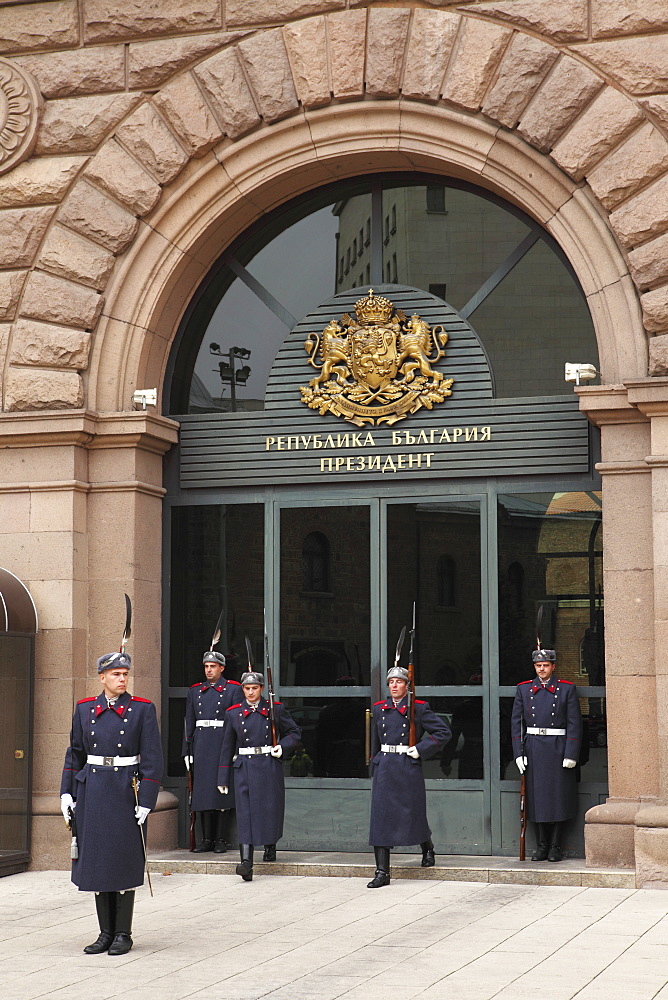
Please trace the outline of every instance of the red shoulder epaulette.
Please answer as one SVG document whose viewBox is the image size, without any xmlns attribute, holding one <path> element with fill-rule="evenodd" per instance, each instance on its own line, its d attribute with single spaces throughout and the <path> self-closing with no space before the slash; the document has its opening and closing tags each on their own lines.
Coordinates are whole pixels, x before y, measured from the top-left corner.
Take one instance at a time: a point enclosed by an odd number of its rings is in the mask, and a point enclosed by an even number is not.
<svg viewBox="0 0 668 1000">
<path fill-rule="evenodd" d="M 237 708 L 240 708 L 242 703 L 238 703 L 238 704 L 233 705 L 228 708 L 227 711 L 230 711 Z"/>
<path fill-rule="evenodd" d="M 386 700 L 387 699 L 383 699 L 379 701 L 378 700 L 375 704 L 374 702 L 374 707 L 378 705 L 385 704 Z"/>
<path fill-rule="evenodd" d="M 135 701 L 147 704 L 151 704 L 151 700 L 135 696 L 132 696 L 132 700 Z"/>
<path fill-rule="evenodd" d="M 240 686 L 240 683 L 237 681 L 232 679 L 228 679 L 227 682 L 229 684 L 237 686 Z"/>
<path fill-rule="evenodd" d="M 426 704 L 426 701 L 424 700 L 415 699 L 415 704 Z"/>
<path fill-rule="evenodd" d="M 281 705 L 284 704 L 280 702 L 275 700 L 274 703 L 274 705 Z"/>
<path fill-rule="evenodd" d="M 531 680 L 526 680 L 518 683 L 518 686 L 522 686 L 521 685 L 533 683 L 533 679 L 529 679 Z"/>
<path fill-rule="evenodd" d="M 198 687 L 203 683 L 205 683 L 201 681 L 198 681 L 190 686 L 190 688 Z"/>
<path fill-rule="evenodd" d="M 568 684 L 572 686 L 573 686 L 574 682 L 564 679 L 558 679 L 557 683 L 561 683 Z"/>
<path fill-rule="evenodd" d="M 96 696 L 91 696 L 82 699 L 77 702 L 77 704 L 82 704 L 93 701 L 96 701 Z"/>
</svg>

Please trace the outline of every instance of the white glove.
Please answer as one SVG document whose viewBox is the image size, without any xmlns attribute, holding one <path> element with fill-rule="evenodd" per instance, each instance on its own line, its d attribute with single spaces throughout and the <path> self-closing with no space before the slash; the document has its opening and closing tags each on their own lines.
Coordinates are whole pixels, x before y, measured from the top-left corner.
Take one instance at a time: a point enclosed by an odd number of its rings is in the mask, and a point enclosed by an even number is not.
<svg viewBox="0 0 668 1000">
<path fill-rule="evenodd" d="M 408 748 L 407 752 L 407 756 L 417 760 L 420 756 L 419 752 L 415 746 L 413 746 Z"/>
<path fill-rule="evenodd" d="M 519 757 L 515 758 L 515 762 L 518 769 L 521 775 L 524 774 L 527 764 L 527 759 L 524 755 Z"/>
<path fill-rule="evenodd" d="M 278 744 L 272 747 L 270 752 L 273 757 L 278 758 L 282 757 L 283 751 L 282 745 Z"/>
<path fill-rule="evenodd" d="M 228 792 L 228 786 L 217 786 L 218 790 L 221 794 L 226 795 Z"/>
<path fill-rule="evenodd" d="M 575 767 L 578 761 L 568 758 L 564 758 L 562 766 L 568 769 Z"/>
<path fill-rule="evenodd" d="M 190 766 L 193 762 L 193 757 L 186 754 L 183 758 L 186 769 L 188 771 L 190 770 Z"/>
<path fill-rule="evenodd" d="M 68 812 L 68 808 L 75 809 L 76 805 L 70 793 L 63 793 L 60 797 L 62 815 L 68 827 L 70 820 Z"/>
<path fill-rule="evenodd" d="M 137 805 L 135 808 L 135 816 L 137 820 L 138 825 L 142 826 L 150 812 L 150 808 Z"/>
</svg>

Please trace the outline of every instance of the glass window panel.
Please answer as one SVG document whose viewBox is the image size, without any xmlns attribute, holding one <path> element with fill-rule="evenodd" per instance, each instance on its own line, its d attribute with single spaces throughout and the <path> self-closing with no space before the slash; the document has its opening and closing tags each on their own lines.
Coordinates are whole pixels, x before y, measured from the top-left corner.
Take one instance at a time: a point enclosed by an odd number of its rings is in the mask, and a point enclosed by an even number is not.
<svg viewBox="0 0 668 1000">
<path fill-rule="evenodd" d="M 444 717 L 452 731 L 452 738 L 437 757 L 423 762 L 424 776 L 465 780 L 480 780 L 484 778 L 483 711 L 482 697 L 477 695 L 469 695 L 461 697 L 432 697 L 428 699 L 431 708 L 438 714 Z M 435 763 L 437 763 L 439 773 L 436 773 Z"/>
<path fill-rule="evenodd" d="M 280 665 L 282 686 L 301 686 L 366 685 L 370 683 L 370 635 L 369 508 L 364 505 L 282 508 L 280 569 L 281 583 L 281 626 Z M 306 570 L 312 570 L 307 542 L 313 534 L 319 535 L 318 581 L 310 579 L 310 584 L 326 580 L 327 589 L 304 588 Z"/>
<path fill-rule="evenodd" d="M 455 685 L 481 683 L 482 670 L 480 506 L 477 501 L 458 501 L 451 503 L 425 503 L 391 504 L 387 507 L 387 632 L 388 655 L 393 656 L 401 627 L 411 625 L 413 601 L 416 602 L 416 642 L 414 654 L 417 685 Z M 400 662 L 406 664 L 409 651 L 407 639 Z"/>
<path fill-rule="evenodd" d="M 366 764 L 365 713 L 369 705 L 368 698 L 324 697 L 295 698 L 289 696 L 280 698 L 302 730 L 303 752 L 299 752 L 284 764 L 285 775 L 292 777 L 368 777 L 368 768 Z"/>
<path fill-rule="evenodd" d="M 594 491 L 581 492 L 504 495 L 498 499 L 499 606 L 499 680 L 502 685 L 511 685 L 532 676 L 531 650 L 536 646 L 536 620 L 538 608 L 544 606 L 540 638 L 543 647 L 556 648 L 558 669 L 561 676 L 581 686 L 600 686 L 604 684 L 604 606 L 602 580 L 601 493 Z"/>
<path fill-rule="evenodd" d="M 170 686 L 188 687 L 203 676 L 202 655 L 209 645 L 219 614 L 223 610 L 222 633 L 217 649 L 227 657 L 226 676 L 238 680 L 246 665 L 244 636 L 248 635 L 261 663 L 263 642 L 264 570 L 264 509 L 262 504 L 223 504 L 217 505 L 173 507 L 171 514 L 172 538 L 170 636 Z"/>
<path fill-rule="evenodd" d="M 3 707 L 2 725 L 0 729 L 0 855 L 27 851 L 28 823 L 28 798 L 31 748 L 30 741 L 31 640 L 27 637 L 0 635 L 0 701 Z M 15 755 L 22 752 L 22 756 Z"/>
</svg>

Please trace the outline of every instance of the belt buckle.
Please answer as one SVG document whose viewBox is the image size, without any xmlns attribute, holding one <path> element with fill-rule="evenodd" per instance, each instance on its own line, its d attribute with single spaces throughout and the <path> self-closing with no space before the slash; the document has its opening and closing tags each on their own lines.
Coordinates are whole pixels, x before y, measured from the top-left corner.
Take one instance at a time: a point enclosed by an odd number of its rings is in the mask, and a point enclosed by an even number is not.
<svg viewBox="0 0 668 1000">
<path fill-rule="evenodd" d="M 114 766 L 114 757 L 112 756 L 104 756 L 103 761 L 103 766 L 110 766 L 108 767 Z"/>
<path fill-rule="evenodd" d="M 539 735 L 547 735 L 547 730 L 544 728 L 540 728 L 539 731 Z"/>
<path fill-rule="evenodd" d="M 396 753 L 397 751 L 397 749 L 395 745 L 391 745 L 389 748 L 389 752 L 392 753 Z"/>
<path fill-rule="evenodd" d="M 262 754 L 262 748 L 260 747 L 254 747 L 253 750 L 253 752 L 255 755 Z"/>
</svg>

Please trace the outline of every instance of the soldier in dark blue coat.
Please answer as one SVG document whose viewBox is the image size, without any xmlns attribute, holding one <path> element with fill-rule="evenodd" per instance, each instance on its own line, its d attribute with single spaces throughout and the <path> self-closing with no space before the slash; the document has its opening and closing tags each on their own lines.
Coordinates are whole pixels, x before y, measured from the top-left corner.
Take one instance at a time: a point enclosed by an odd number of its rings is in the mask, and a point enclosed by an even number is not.
<svg viewBox="0 0 668 1000">
<path fill-rule="evenodd" d="M 195 853 L 210 852 L 225 853 L 227 849 L 225 837 L 225 811 L 234 808 L 233 786 L 225 796 L 218 791 L 218 767 L 222 742 L 225 713 L 231 705 L 239 700 L 240 687 L 237 681 L 224 679 L 225 656 L 211 649 L 202 656 L 206 680 L 192 685 L 188 693 L 185 722 L 185 731 L 182 751 L 187 770 L 193 767 L 193 792 L 190 807 L 193 812 L 199 813 L 202 830 L 202 841 L 194 848 Z"/>
<path fill-rule="evenodd" d="M 225 794 L 232 780 L 231 775 L 233 769 L 240 856 L 236 871 L 246 881 L 252 881 L 254 844 L 264 844 L 264 861 L 276 861 L 276 844 L 283 834 L 285 791 L 281 757 L 294 751 L 300 742 L 301 731 L 282 704 L 274 702 L 277 742 L 273 746 L 268 701 L 261 696 L 264 679 L 263 673 L 248 671 L 241 676 L 244 701 L 227 709 L 219 766 L 219 790 Z"/>
<path fill-rule="evenodd" d="M 522 682 L 517 686 L 512 715 L 512 736 L 515 760 L 521 775 L 526 769 L 527 817 L 536 824 L 536 849 L 531 860 L 557 862 L 562 860 L 561 835 L 563 822 L 577 815 L 576 765 L 579 757 L 582 735 L 582 721 L 576 686 L 572 682 L 557 678 L 555 650 L 536 649 L 532 654 L 536 675 L 533 679 Z"/>
<path fill-rule="evenodd" d="M 72 862 L 72 880 L 81 891 L 94 891 L 100 932 L 96 941 L 83 950 L 89 955 L 107 951 L 112 955 L 126 954 L 132 946 L 131 931 L 135 888 L 143 884 L 145 860 L 141 826 L 156 804 L 163 770 L 163 758 L 155 706 L 148 700 L 130 695 L 127 691 L 130 657 L 125 653 L 111 653 L 99 658 L 97 667 L 102 683 L 102 693 L 97 697 L 84 698 L 75 708 L 69 745 L 66 754 L 61 787 L 61 809 L 67 823 L 71 809 L 75 818 L 78 855 Z"/>
<path fill-rule="evenodd" d="M 450 738 L 449 726 L 422 700 L 415 699 L 415 723 L 418 740 L 414 746 L 409 746 L 409 718 L 407 699 L 408 671 L 396 665 L 386 674 L 391 697 L 374 704 L 371 737 L 372 793 L 369 843 L 374 847 L 376 870 L 374 878 L 368 885 L 370 889 L 390 884 L 390 850 L 394 846 L 420 844 L 422 852 L 422 867 L 435 865 L 434 847 L 426 813 L 426 793 L 421 761 L 439 753 Z"/>
</svg>

